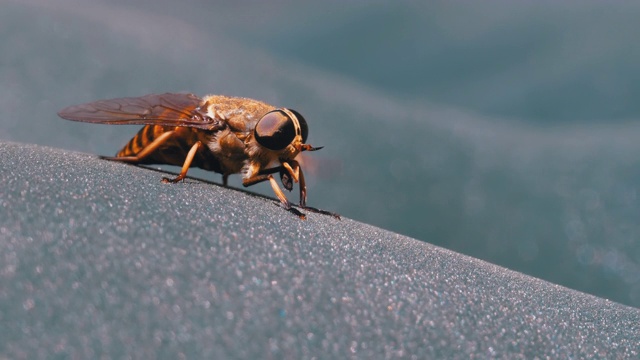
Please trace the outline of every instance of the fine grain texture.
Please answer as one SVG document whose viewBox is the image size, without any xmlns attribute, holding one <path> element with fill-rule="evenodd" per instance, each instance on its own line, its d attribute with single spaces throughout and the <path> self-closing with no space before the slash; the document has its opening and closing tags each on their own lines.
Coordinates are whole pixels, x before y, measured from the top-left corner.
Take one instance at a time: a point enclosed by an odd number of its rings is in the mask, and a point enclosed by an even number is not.
<svg viewBox="0 0 640 360">
<path fill-rule="evenodd" d="M 261 358 L 456 358 L 637 358 L 640 354 L 640 310 L 564 288 L 366 224 L 311 213 L 304 222 L 278 206 L 275 200 L 193 179 L 177 184 L 161 184 L 162 173 L 129 165 L 101 160 L 96 156 L 30 145 L 0 142 L 0 179 L 3 185 L 0 200 L 0 357 L 33 359 L 57 356 L 76 358 Z"/>
</svg>

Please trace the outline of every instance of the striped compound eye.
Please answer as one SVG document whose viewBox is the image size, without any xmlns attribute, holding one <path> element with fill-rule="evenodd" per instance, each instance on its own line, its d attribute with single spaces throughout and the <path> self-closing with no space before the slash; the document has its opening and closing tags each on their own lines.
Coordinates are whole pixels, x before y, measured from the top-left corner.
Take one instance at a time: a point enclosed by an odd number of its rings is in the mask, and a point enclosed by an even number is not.
<svg viewBox="0 0 640 360">
<path fill-rule="evenodd" d="M 306 121 L 304 117 L 298 112 L 292 109 L 287 109 L 292 113 L 295 115 L 299 123 L 301 129 L 302 143 L 305 144 L 308 136 L 308 126 Z"/>
<path fill-rule="evenodd" d="M 258 122 L 255 128 L 255 138 L 259 144 L 271 150 L 282 150 L 292 143 L 296 135 L 294 120 L 289 117 L 283 110 L 274 110 L 264 115 Z"/>
</svg>

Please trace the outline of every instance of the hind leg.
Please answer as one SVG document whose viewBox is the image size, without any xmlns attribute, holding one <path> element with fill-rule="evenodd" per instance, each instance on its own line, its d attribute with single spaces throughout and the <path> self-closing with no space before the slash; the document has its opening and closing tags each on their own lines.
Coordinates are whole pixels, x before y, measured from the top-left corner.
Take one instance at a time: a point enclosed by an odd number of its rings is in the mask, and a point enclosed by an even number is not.
<svg viewBox="0 0 640 360">
<path fill-rule="evenodd" d="M 135 155 L 129 156 L 100 157 L 107 160 L 117 161 L 135 164 L 141 162 L 169 140 L 177 131 L 168 131 L 163 133 L 146 146 Z M 176 183 L 182 180 L 186 177 L 189 168 L 197 151 L 201 147 L 202 143 L 198 140 L 191 148 L 188 153 L 180 173 L 178 176 L 172 179 L 165 177 L 161 180 L 166 183 Z"/>
</svg>

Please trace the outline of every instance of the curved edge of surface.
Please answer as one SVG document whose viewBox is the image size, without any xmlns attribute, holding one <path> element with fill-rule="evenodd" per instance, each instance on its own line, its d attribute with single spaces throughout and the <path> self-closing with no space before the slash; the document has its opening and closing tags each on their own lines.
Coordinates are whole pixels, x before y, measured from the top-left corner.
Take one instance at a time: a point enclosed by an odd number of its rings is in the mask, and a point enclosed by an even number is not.
<svg viewBox="0 0 640 360">
<path fill-rule="evenodd" d="M 57 355 L 84 358 L 97 356 L 255 358 L 346 357 L 416 357 L 424 358 L 637 357 L 640 350 L 640 310 L 577 292 L 362 223 L 312 213 L 303 222 L 264 197 L 192 179 L 171 186 L 160 182 L 161 173 L 142 168 L 100 160 L 96 156 L 32 145 L 0 142 L 1 215 L 0 220 L 0 353 L 8 357 L 33 358 Z"/>
</svg>

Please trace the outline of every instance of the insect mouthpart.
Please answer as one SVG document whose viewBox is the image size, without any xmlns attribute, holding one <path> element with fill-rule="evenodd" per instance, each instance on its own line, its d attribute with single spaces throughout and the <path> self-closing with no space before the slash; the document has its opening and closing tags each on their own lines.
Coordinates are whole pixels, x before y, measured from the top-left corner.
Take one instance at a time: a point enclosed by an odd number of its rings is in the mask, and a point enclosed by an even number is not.
<svg viewBox="0 0 640 360">
<path fill-rule="evenodd" d="M 316 151 L 321 149 L 325 147 L 324 146 L 316 147 L 312 147 L 311 145 L 307 144 L 302 144 L 300 148 L 300 151 Z"/>
</svg>

